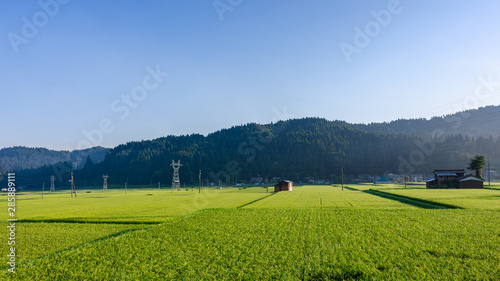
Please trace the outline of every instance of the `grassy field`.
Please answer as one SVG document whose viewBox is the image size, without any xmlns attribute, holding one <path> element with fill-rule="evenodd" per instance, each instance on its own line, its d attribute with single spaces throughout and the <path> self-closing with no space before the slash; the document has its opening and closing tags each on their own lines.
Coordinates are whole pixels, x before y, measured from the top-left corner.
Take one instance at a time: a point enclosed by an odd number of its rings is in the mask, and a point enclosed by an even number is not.
<svg viewBox="0 0 500 281">
<path fill-rule="evenodd" d="M 93 191 L 72 199 L 68 193 L 46 195 L 43 201 L 37 192 L 19 196 L 18 218 L 37 222 L 17 222 L 17 263 L 15 276 L 8 272 L 5 265 L 0 273 L 0 279 L 37 280 L 321 280 L 500 280 L 500 207 L 495 204 L 485 206 L 485 202 L 496 202 L 500 190 L 470 190 L 464 193 L 433 193 L 421 188 L 405 189 L 400 186 L 349 185 L 342 191 L 340 186 L 313 186 L 295 187 L 293 192 L 268 193 L 262 188 L 206 190 L 200 194 L 195 191 L 176 192 L 152 190 L 130 189 L 126 195 L 123 190 Z M 370 187 L 393 194 L 439 202 L 459 204 L 464 209 L 425 209 L 419 205 L 371 194 Z M 7 253 L 8 245 L 0 245 L 0 251 Z M 2 227 L 2 237 L 8 237 L 6 227 Z"/>
<path fill-rule="evenodd" d="M 413 206 L 396 201 L 374 196 L 364 192 L 356 190 L 354 190 L 346 185 L 343 192 L 340 186 L 304 186 L 302 187 L 295 187 L 293 192 L 285 192 L 277 193 L 265 200 L 261 200 L 245 207 L 246 208 L 305 208 L 350 209 L 395 209 L 415 208 Z"/>
<path fill-rule="evenodd" d="M 23 263 L 36 259 L 46 258 L 57 253 L 74 250 L 79 247 L 131 231 L 142 229 L 146 227 L 145 225 L 127 224 L 81 224 L 59 223 L 18 223 L 16 231 L 16 241 L 18 254 L 17 261 Z M 1 253 L 7 253 L 10 246 L 6 243 L 0 243 L 0 249 Z M 2 233 L 6 228 L 7 223 L 1 223 Z M 1 237 L 8 237 L 7 233 Z"/>
<path fill-rule="evenodd" d="M 44 199 L 41 199 L 41 193 L 27 193 L 17 196 L 17 215 L 19 219 L 28 221 L 87 222 L 143 223 L 153 223 L 164 222 L 173 218 L 207 208 L 235 208 L 254 200 L 260 199 L 269 194 L 262 188 L 252 188 L 241 190 L 234 188 L 220 190 L 204 189 L 199 194 L 197 190 L 173 192 L 169 190 L 147 189 L 128 189 L 127 193 L 123 190 L 111 189 L 106 192 L 99 190 L 92 190 L 90 194 L 80 190 L 76 198 L 71 198 L 69 192 L 44 193 Z M 5 221 L 8 213 L 3 212 L 0 220 Z M 1 196 L 0 203 L 6 204 L 6 196 Z"/>
</svg>

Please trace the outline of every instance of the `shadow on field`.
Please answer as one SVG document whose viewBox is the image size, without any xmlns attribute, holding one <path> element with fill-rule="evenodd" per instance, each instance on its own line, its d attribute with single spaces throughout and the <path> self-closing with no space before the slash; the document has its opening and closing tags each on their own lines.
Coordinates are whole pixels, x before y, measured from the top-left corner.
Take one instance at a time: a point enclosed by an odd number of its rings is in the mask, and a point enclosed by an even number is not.
<svg viewBox="0 0 500 281">
<path fill-rule="evenodd" d="M 413 205 L 413 206 L 425 209 L 463 209 L 457 206 L 441 203 L 415 198 L 398 195 L 390 194 L 385 192 L 369 189 L 371 190 L 361 191 L 366 193 L 384 198 L 396 201 L 406 204 Z"/>
<path fill-rule="evenodd" d="M 267 198 L 277 193 L 272 193 L 266 196 L 255 200 L 242 205 L 237 207 L 237 209 L 242 208 L 251 204 L 255 203 L 259 201 Z"/>
</svg>

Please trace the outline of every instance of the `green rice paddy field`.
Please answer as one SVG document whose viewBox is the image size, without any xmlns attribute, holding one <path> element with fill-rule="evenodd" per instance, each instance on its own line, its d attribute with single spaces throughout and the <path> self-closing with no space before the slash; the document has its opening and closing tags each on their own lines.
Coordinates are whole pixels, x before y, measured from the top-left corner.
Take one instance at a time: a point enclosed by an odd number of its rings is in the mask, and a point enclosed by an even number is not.
<svg viewBox="0 0 500 281">
<path fill-rule="evenodd" d="M 269 193 L 263 188 L 204 190 L 199 194 L 197 190 L 175 192 L 153 189 L 128 189 L 127 194 L 122 190 L 79 192 L 77 198 L 71 198 L 69 192 L 45 194 L 43 200 L 40 193 L 18 193 L 16 204 L 16 274 L 8 273 L 7 256 L 9 252 L 7 222 L 7 197 L 2 195 L 0 202 L 6 207 L 1 217 L 2 225 L 0 248 L 4 261 L 0 275 L 1 280 L 470 280 L 500 280 L 500 189 L 468 190 L 426 190 L 423 186 L 373 185 L 346 185 L 343 191 L 340 186 L 311 186 L 295 187 L 292 192 Z"/>
</svg>

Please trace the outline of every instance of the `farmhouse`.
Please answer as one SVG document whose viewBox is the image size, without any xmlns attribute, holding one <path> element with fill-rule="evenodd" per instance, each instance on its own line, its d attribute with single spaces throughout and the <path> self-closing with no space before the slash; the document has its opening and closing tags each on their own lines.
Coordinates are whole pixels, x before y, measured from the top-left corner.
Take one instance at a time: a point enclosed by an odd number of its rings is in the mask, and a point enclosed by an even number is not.
<svg viewBox="0 0 500 281">
<path fill-rule="evenodd" d="M 273 187 L 275 187 L 275 192 L 282 191 L 292 191 L 293 189 L 293 182 L 289 180 L 285 180 L 281 181 Z"/>
<path fill-rule="evenodd" d="M 434 170 L 433 174 L 434 178 L 430 180 L 426 181 L 426 188 L 446 187 L 451 188 L 483 188 L 483 179 L 470 175 L 466 175 L 464 169 L 455 169 L 451 170 Z"/>
</svg>

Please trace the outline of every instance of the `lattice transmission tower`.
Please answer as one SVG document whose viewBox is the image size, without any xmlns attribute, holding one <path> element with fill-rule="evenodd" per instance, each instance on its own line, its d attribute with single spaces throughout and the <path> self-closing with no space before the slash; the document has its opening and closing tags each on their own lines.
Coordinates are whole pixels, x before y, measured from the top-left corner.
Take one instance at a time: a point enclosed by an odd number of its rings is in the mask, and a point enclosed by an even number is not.
<svg viewBox="0 0 500 281">
<path fill-rule="evenodd" d="M 53 174 L 50 178 L 51 183 L 50 192 L 55 192 L 55 177 Z"/>
<path fill-rule="evenodd" d="M 179 170 L 179 168 L 183 165 L 181 164 L 179 159 L 177 163 L 172 160 L 172 164 L 169 165 L 173 167 L 173 173 L 172 186 L 172 190 L 181 188 L 180 187 Z"/>
<path fill-rule="evenodd" d="M 108 189 L 107 179 L 110 177 L 107 175 L 103 175 L 103 181 L 104 179 L 103 186 L 103 191 L 107 191 Z"/>
</svg>

